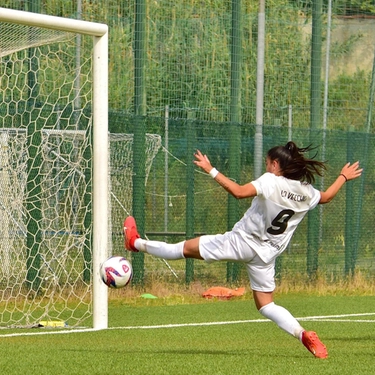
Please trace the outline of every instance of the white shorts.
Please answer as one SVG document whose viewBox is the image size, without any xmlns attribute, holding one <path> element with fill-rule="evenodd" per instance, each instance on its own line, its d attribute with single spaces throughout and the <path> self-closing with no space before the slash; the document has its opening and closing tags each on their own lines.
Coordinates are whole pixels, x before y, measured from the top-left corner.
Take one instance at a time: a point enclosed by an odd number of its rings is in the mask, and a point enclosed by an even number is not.
<svg viewBox="0 0 375 375">
<path fill-rule="evenodd" d="M 268 263 L 263 262 L 256 252 L 244 241 L 240 235 L 234 232 L 227 232 L 223 234 L 211 235 L 205 235 L 199 238 L 199 248 L 200 254 L 205 261 L 209 263 L 217 261 L 222 261 L 243 262 L 246 267 L 250 281 L 250 285 L 252 290 L 264 292 L 272 292 L 275 288 L 275 282 L 274 278 L 275 272 L 275 259 Z"/>
</svg>

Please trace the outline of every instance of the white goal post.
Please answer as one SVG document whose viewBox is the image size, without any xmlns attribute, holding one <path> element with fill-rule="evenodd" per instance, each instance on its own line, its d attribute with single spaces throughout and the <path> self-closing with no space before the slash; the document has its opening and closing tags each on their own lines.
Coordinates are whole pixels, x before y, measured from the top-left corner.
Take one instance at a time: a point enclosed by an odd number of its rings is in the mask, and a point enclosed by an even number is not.
<svg viewBox="0 0 375 375">
<path fill-rule="evenodd" d="M 92 209 L 93 213 L 92 226 L 92 241 L 93 247 L 92 252 L 93 312 L 93 329 L 104 329 L 108 327 L 108 294 L 107 287 L 101 282 L 99 274 L 99 265 L 106 257 L 108 245 L 108 222 L 104 219 L 108 214 L 108 179 L 102 176 L 108 176 L 108 29 L 108 25 L 46 15 L 14 10 L 4 8 L 0 8 L 0 24 L 5 23 L 23 25 L 78 34 L 93 36 L 92 72 L 93 88 L 92 95 L 93 117 L 93 178 Z M 5 47 L 0 45 L 0 51 Z"/>
</svg>

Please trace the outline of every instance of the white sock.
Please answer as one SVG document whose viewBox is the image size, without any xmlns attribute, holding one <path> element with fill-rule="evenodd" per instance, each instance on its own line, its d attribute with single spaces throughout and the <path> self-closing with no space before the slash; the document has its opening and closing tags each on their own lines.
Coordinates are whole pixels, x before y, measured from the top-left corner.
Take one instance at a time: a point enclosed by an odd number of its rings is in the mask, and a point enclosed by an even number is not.
<svg viewBox="0 0 375 375">
<path fill-rule="evenodd" d="M 295 338 L 300 339 L 301 334 L 304 330 L 296 319 L 292 316 L 290 312 L 281 306 L 277 305 L 273 302 L 272 302 L 262 307 L 259 311 L 262 315 L 276 323 L 279 327 L 291 335 L 297 337 Z"/>
<path fill-rule="evenodd" d="M 168 260 L 173 260 L 184 259 L 183 251 L 184 243 L 185 241 L 174 244 L 168 244 L 164 242 L 145 240 L 139 238 L 135 240 L 134 245 L 139 251 L 147 252 L 149 254 Z"/>
</svg>

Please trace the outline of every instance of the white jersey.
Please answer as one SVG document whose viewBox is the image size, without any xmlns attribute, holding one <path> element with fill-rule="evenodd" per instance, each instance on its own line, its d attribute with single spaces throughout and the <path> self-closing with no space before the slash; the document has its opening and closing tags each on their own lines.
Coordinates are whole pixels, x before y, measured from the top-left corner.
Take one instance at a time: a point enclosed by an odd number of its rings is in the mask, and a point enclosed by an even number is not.
<svg viewBox="0 0 375 375">
<path fill-rule="evenodd" d="M 256 180 L 251 182 L 256 189 L 257 195 L 253 200 L 250 207 L 239 222 L 235 224 L 233 231 L 239 233 L 245 242 L 254 249 L 262 260 L 267 263 L 271 261 L 285 250 L 295 230 L 308 211 L 316 207 L 320 200 L 320 191 L 316 190 L 313 186 L 307 183 L 289 179 L 269 173 L 265 173 Z"/>
</svg>

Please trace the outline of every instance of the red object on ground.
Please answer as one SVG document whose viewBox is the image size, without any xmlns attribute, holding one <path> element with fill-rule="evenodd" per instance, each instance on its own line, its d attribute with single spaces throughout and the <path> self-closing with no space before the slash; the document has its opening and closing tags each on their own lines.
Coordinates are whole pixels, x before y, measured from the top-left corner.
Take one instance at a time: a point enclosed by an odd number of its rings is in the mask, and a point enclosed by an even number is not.
<svg viewBox="0 0 375 375">
<path fill-rule="evenodd" d="M 232 289 L 224 287 L 214 287 L 210 288 L 202 294 L 202 296 L 208 299 L 216 297 L 219 298 L 225 299 L 229 299 L 236 296 L 242 296 L 245 292 L 245 288 L 240 288 Z"/>
</svg>

